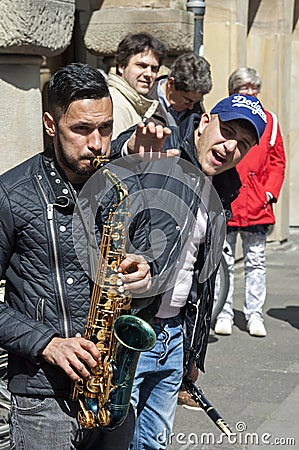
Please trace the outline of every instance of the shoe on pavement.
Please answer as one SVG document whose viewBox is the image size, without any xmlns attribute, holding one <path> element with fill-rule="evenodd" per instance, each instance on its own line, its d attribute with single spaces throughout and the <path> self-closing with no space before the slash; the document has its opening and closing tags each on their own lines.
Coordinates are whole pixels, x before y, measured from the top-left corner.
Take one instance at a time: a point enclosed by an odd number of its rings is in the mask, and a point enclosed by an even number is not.
<svg viewBox="0 0 299 450">
<path fill-rule="evenodd" d="M 255 318 L 248 322 L 247 328 L 251 336 L 261 337 L 265 337 L 267 334 L 263 321 L 259 319 Z"/>
<path fill-rule="evenodd" d="M 182 406 L 182 407 L 186 409 L 198 411 L 202 410 L 202 408 L 193 400 L 188 392 L 184 390 L 180 390 L 179 392 L 178 399 L 178 404 Z"/>
<path fill-rule="evenodd" d="M 214 329 L 215 334 L 227 335 L 231 335 L 232 333 L 232 323 L 231 319 L 227 318 L 221 318 L 217 319 Z"/>
</svg>

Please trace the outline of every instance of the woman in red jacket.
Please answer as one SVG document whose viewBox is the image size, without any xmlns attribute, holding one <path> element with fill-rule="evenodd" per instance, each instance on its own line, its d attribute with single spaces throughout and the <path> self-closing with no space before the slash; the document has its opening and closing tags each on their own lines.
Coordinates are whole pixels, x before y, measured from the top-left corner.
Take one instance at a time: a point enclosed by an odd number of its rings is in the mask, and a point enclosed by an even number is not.
<svg viewBox="0 0 299 450">
<path fill-rule="evenodd" d="M 265 257 L 266 235 L 268 226 L 275 223 L 275 219 L 272 206 L 277 201 L 284 178 L 285 166 L 285 156 L 283 142 L 276 115 L 267 111 L 267 125 L 258 145 L 252 148 L 245 157 L 237 166 L 238 171 L 242 184 L 238 198 L 232 203 L 232 219 L 228 222 L 227 237 L 228 252 L 226 257 L 229 266 L 230 278 L 230 288 L 227 299 L 222 311 L 218 316 L 215 326 L 215 333 L 227 335 L 232 334 L 233 314 L 234 262 L 237 234 L 240 233 L 243 248 L 245 275 L 245 295 L 244 312 L 247 323 L 247 328 L 250 335 L 262 337 L 267 336 L 263 318 L 263 307 L 266 297 L 266 276 Z M 234 71 L 229 78 L 229 94 L 239 93 L 253 96 L 257 96 L 261 88 L 261 77 L 255 69 L 243 67 Z"/>
</svg>

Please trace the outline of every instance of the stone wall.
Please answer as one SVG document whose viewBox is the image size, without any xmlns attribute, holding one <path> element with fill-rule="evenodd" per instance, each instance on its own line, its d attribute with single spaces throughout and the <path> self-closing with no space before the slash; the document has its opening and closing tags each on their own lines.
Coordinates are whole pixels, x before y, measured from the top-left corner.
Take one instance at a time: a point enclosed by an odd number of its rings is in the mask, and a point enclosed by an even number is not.
<svg viewBox="0 0 299 450">
<path fill-rule="evenodd" d="M 75 0 L 13 0 L 1 0 L 0 7 L 0 127 L 1 149 L 4 149 L 5 155 L 1 164 L 1 173 L 43 149 L 42 100 L 40 86 L 40 68 L 45 56 L 53 56 L 59 54 L 65 50 L 69 44 L 72 36 L 75 8 Z"/>
<path fill-rule="evenodd" d="M 289 168 L 293 166 L 290 159 L 291 152 L 290 147 L 290 104 L 295 111 L 299 103 L 294 101 L 298 90 L 291 91 L 291 78 L 292 66 L 296 65 L 296 59 L 292 57 L 292 43 L 293 13 L 295 4 L 294 0 L 262 0 L 258 1 L 238 0 L 207 0 L 204 30 L 204 53 L 212 66 L 213 88 L 211 93 L 205 97 L 205 104 L 209 108 L 220 98 L 228 94 L 227 82 L 229 75 L 238 67 L 246 65 L 255 68 L 260 72 L 263 83 L 260 99 L 266 108 L 275 112 L 278 116 L 283 135 L 288 164 L 285 181 L 278 203 L 274 206 L 277 222 L 268 239 L 282 241 L 288 238 L 290 217 L 289 212 L 290 185 Z M 299 126 L 294 122 L 294 128 L 298 130 Z"/>
</svg>

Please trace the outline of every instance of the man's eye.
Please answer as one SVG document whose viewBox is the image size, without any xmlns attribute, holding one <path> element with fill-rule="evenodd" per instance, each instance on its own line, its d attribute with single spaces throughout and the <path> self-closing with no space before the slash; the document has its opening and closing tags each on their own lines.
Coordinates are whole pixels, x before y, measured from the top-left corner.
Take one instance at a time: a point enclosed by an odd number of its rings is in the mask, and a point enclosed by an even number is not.
<svg viewBox="0 0 299 450">
<path fill-rule="evenodd" d="M 247 152 L 250 148 L 249 144 L 248 143 L 243 141 L 239 141 L 238 143 L 238 147 L 241 152 L 243 153 Z"/>
<path fill-rule="evenodd" d="M 88 127 L 84 125 L 79 125 L 81 126 L 77 126 L 72 128 L 73 132 L 80 134 L 85 135 L 89 132 L 89 128 Z"/>
<path fill-rule="evenodd" d="M 224 138 L 228 140 L 229 139 L 234 139 L 235 137 L 235 133 L 230 129 L 223 128 L 222 127 L 221 132 Z"/>
<path fill-rule="evenodd" d="M 108 123 L 106 124 L 102 124 L 104 125 L 100 126 L 100 129 L 108 129 L 112 128 L 112 123 Z"/>
<path fill-rule="evenodd" d="M 98 128 L 100 129 L 98 129 L 101 134 L 109 134 L 112 130 L 112 125 L 113 127 L 112 123 L 106 123 L 108 124 L 103 124 L 103 125 Z"/>
</svg>

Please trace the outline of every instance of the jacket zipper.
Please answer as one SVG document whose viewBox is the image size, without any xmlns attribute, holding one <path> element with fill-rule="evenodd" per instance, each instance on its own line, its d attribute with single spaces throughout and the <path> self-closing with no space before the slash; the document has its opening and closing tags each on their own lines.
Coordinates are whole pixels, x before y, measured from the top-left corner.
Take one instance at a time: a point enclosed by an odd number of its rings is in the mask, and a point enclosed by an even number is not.
<svg viewBox="0 0 299 450">
<path fill-rule="evenodd" d="M 41 185 L 39 177 L 35 175 L 39 188 L 46 203 L 47 207 L 47 217 L 49 222 L 53 248 L 55 267 L 56 277 L 58 289 L 59 297 L 63 315 L 63 320 L 65 331 L 65 336 L 69 338 L 69 328 L 68 324 L 64 298 L 62 286 L 61 275 L 60 276 L 59 266 L 56 237 L 55 232 L 53 219 L 54 213 L 54 205 L 50 203 Z"/>
</svg>

